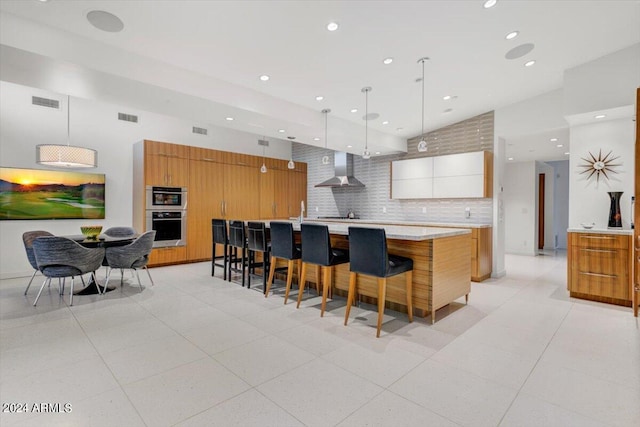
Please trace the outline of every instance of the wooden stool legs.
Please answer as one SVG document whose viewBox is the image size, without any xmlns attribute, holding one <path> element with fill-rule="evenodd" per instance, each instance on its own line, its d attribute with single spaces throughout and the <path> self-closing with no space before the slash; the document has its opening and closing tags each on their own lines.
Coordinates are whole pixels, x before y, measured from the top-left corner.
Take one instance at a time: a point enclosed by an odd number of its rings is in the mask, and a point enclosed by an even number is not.
<svg viewBox="0 0 640 427">
<path fill-rule="evenodd" d="M 318 296 L 320 293 L 320 281 L 321 271 L 323 274 L 323 287 L 321 311 L 321 317 L 323 317 L 326 307 L 327 294 L 332 295 L 331 289 L 332 279 L 332 267 L 316 265 L 316 285 Z M 302 263 L 300 278 L 299 291 L 297 303 L 297 308 L 299 308 L 306 283 L 306 277 L 307 265 L 306 263 Z"/>
<path fill-rule="evenodd" d="M 285 292 L 284 304 L 286 304 L 288 300 L 289 295 L 293 277 L 293 272 L 294 262 L 297 261 L 299 273 L 301 269 L 301 259 L 295 260 L 287 260 L 287 280 Z M 272 256 L 271 259 L 271 266 L 266 288 L 265 293 L 265 299 L 268 295 L 273 281 L 276 268 L 276 257 Z M 303 279 L 302 273 L 300 273 L 300 279 Z"/>
</svg>

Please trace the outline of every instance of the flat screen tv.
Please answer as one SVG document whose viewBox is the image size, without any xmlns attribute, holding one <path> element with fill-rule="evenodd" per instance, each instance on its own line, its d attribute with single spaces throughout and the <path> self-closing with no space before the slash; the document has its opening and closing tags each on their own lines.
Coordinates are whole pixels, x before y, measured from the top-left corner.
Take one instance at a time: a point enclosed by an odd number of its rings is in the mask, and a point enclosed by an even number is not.
<svg viewBox="0 0 640 427">
<path fill-rule="evenodd" d="M 67 171 L 59 171 L 0 167 L 0 220 L 34 220 L 57 219 L 105 219 L 105 175 L 101 174 Z"/>
</svg>

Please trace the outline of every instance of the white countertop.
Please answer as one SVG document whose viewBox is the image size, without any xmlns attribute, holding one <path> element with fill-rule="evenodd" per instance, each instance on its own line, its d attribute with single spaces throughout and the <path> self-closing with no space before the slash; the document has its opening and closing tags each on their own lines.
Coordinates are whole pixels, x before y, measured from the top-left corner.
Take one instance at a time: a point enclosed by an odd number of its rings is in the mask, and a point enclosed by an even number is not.
<svg viewBox="0 0 640 427">
<path fill-rule="evenodd" d="M 305 218 L 305 221 L 322 222 L 345 222 L 359 224 L 397 225 L 402 226 L 436 227 L 467 228 L 487 228 L 492 227 L 492 224 L 474 223 L 469 222 L 459 223 L 428 222 L 418 221 L 385 220 L 369 219 L 325 219 Z"/>
<path fill-rule="evenodd" d="M 440 228 L 430 227 L 391 225 L 368 222 L 367 225 L 380 226 L 376 228 L 384 228 L 388 239 L 408 240 L 419 241 L 469 234 L 472 232 L 468 229 Z M 331 234 L 344 235 L 348 235 L 348 228 L 351 226 L 365 226 L 362 222 L 358 223 L 353 220 L 326 220 L 305 220 L 305 222 L 327 225 Z M 300 230 L 300 224 L 298 221 L 288 220 L 293 224 L 294 230 Z"/>
<path fill-rule="evenodd" d="M 579 228 L 568 228 L 566 232 L 579 233 L 602 234 L 627 235 L 633 235 L 634 230 L 630 229 L 616 229 L 598 228 L 586 229 L 581 227 Z"/>
</svg>

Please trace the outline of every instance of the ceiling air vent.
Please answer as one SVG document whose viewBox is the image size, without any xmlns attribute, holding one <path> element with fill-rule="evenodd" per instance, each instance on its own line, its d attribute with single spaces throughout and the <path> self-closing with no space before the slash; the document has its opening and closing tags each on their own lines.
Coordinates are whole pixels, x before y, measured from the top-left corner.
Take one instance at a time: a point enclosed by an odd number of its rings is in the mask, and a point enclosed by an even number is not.
<svg viewBox="0 0 640 427">
<path fill-rule="evenodd" d="M 192 128 L 192 132 L 195 134 L 207 135 L 208 134 L 208 130 L 206 128 L 202 128 L 194 126 Z"/>
<path fill-rule="evenodd" d="M 118 120 L 120 120 L 134 123 L 138 123 L 138 116 L 130 114 L 122 113 L 118 113 Z"/>
<path fill-rule="evenodd" d="M 32 104 L 35 105 L 51 108 L 59 109 L 60 107 L 60 103 L 58 100 L 50 99 L 34 96 L 32 96 Z"/>
</svg>

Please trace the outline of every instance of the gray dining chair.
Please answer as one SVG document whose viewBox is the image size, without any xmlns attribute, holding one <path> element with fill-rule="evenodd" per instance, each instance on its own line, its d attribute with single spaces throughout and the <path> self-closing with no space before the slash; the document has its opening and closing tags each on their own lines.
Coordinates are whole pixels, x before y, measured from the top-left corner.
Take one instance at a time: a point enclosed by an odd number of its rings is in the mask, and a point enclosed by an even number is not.
<svg viewBox="0 0 640 427">
<path fill-rule="evenodd" d="M 39 270 L 37 264 L 35 256 L 33 249 L 33 242 L 36 238 L 46 236 L 52 236 L 52 234 L 46 231 L 40 230 L 30 231 L 23 233 L 23 241 L 28 260 L 30 264 L 34 269 L 34 271 L 28 284 L 23 294 L 26 295 L 35 277 Z"/>
<path fill-rule="evenodd" d="M 73 305 L 73 294 L 74 278 L 79 275 L 84 285 L 84 280 L 81 275 L 89 273 L 93 276 L 93 280 L 96 281 L 95 272 L 100 267 L 106 251 L 101 247 L 87 248 L 68 238 L 55 236 L 46 236 L 36 238 L 33 242 L 33 248 L 38 268 L 46 278 L 41 287 L 33 304 L 35 307 L 46 284 L 51 282 L 51 278 L 62 278 L 71 277 L 70 294 L 70 300 L 69 305 Z M 65 287 L 61 287 L 60 293 L 61 297 Z"/>
<path fill-rule="evenodd" d="M 115 227 L 111 227 L 105 230 L 103 233 L 104 234 L 111 237 L 124 237 L 136 235 L 137 233 L 135 229 L 131 227 L 121 226 L 117 226 Z"/>
<path fill-rule="evenodd" d="M 104 292 L 106 292 L 107 286 L 113 269 L 121 269 L 121 287 L 123 283 L 123 269 L 130 269 L 135 272 L 141 291 L 143 288 L 138 273 L 138 269 L 144 269 L 146 270 L 152 285 L 155 285 L 147 267 L 147 266 L 155 237 L 156 231 L 152 230 L 144 233 L 131 243 L 124 246 L 107 247 L 106 252 L 106 258 L 109 269 L 105 285 Z"/>
</svg>

